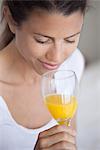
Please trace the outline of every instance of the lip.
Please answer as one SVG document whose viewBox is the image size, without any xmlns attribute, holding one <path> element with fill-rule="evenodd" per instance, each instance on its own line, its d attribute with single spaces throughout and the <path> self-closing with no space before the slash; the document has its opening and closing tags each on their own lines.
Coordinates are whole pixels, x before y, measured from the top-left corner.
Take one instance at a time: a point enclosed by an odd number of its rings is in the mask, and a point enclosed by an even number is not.
<svg viewBox="0 0 100 150">
<path fill-rule="evenodd" d="M 58 68 L 59 66 L 59 64 L 53 64 L 41 61 L 40 59 L 39 61 L 42 65 L 43 67 L 49 70 L 53 70 Z"/>
</svg>

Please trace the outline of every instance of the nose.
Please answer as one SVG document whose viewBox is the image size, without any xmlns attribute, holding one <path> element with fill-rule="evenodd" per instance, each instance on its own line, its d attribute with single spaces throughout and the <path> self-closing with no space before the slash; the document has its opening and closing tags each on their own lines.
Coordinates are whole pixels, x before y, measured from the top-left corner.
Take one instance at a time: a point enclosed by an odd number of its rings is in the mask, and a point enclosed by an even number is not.
<svg viewBox="0 0 100 150">
<path fill-rule="evenodd" d="M 60 42 L 61 43 L 52 44 L 54 45 L 50 46 L 46 54 L 46 58 L 49 59 L 47 60 L 55 63 L 57 63 L 61 62 L 63 56 L 64 48 L 62 43 Z"/>
</svg>

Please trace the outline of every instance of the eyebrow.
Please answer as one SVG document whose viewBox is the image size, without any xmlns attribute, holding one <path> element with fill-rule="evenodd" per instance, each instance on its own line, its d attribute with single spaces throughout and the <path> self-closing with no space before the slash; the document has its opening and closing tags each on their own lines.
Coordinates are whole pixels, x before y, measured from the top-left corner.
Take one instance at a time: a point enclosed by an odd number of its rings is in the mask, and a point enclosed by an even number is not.
<svg viewBox="0 0 100 150">
<path fill-rule="evenodd" d="M 47 38 L 55 39 L 53 38 L 55 37 L 48 36 L 43 34 L 37 33 L 33 33 Z M 78 32 L 74 34 L 64 38 L 64 39 L 68 39 L 77 35 L 81 33 L 79 32 Z"/>
</svg>

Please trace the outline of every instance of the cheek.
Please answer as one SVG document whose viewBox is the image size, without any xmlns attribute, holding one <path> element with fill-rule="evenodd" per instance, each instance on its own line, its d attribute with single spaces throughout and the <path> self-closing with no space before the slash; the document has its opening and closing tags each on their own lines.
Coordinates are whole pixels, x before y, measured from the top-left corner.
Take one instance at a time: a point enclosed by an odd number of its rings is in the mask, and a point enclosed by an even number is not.
<svg viewBox="0 0 100 150">
<path fill-rule="evenodd" d="M 74 41 L 76 42 L 72 44 L 69 48 L 69 54 L 73 52 L 77 47 L 79 42 L 79 37 Z"/>
<path fill-rule="evenodd" d="M 44 57 L 47 50 L 45 47 L 43 47 L 40 45 L 34 42 L 30 43 L 29 45 L 29 42 L 27 47 L 29 52 L 30 53 L 31 57 L 38 58 Z"/>
<path fill-rule="evenodd" d="M 74 44 L 70 45 L 71 44 L 67 45 L 67 47 L 65 49 L 63 57 L 65 58 L 63 59 L 67 59 L 76 49 L 78 45 L 79 39 L 78 37 L 76 41 Z"/>
<path fill-rule="evenodd" d="M 19 34 L 21 33 L 17 34 L 15 39 L 16 45 L 21 54 L 25 56 L 23 57 L 38 57 L 36 56 L 40 54 L 38 53 L 39 51 L 37 46 L 35 45 L 33 40 L 32 37 L 29 36 L 23 33 L 24 34 Z"/>
<path fill-rule="evenodd" d="M 77 47 L 79 42 L 80 36 L 78 36 L 76 40 L 75 46 Z"/>
<path fill-rule="evenodd" d="M 68 46 L 67 47 L 64 52 L 64 57 L 65 59 L 69 57 L 74 51 L 77 47 L 77 44 L 72 44 L 74 45 Z"/>
</svg>

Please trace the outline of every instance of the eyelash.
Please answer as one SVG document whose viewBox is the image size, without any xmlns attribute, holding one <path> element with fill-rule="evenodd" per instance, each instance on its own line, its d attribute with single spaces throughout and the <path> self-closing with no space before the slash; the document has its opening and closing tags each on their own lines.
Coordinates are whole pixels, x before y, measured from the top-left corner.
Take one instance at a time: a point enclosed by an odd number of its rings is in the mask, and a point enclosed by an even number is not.
<svg viewBox="0 0 100 150">
<path fill-rule="evenodd" d="M 36 39 L 35 38 L 36 42 L 37 42 L 41 44 L 44 44 L 49 42 L 49 38 L 48 40 L 43 42 L 43 41 Z"/>
<path fill-rule="evenodd" d="M 37 42 L 41 44 L 44 44 L 49 42 L 49 38 L 46 42 L 45 40 L 44 42 L 37 39 L 35 39 L 36 41 Z M 64 41 L 70 44 L 76 43 L 75 42 L 75 40 L 71 41 L 70 40 L 66 40 Z"/>
<path fill-rule="evenodd" d="M 65 40 L 65 42 L 70 43 L 70 44 L 75 43 L 75 40 L 71 41 L 69 40 Z"/>
</svg>

